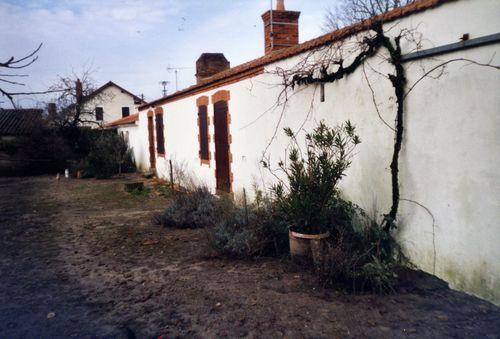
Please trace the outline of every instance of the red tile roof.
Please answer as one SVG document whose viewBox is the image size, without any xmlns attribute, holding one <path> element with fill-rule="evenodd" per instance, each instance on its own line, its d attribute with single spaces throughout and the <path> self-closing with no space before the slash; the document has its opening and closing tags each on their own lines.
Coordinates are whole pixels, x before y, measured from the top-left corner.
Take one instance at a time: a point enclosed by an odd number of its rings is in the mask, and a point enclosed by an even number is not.
<svg viewBox="0 0 500 339">
<path fill-rule="evenodd" d="M 139 114 L 133 114 L 129 116 L 109 123 L 104 125 L 105 128 L 111 128 L 120 126 L 124 125 L 133 124 L 139 120 Z"/>
<path fill-rule="evenodd" d="M 267 65 L 302 53 L 346 38 L 353 35 L 369 29 L 374 22 L 378 21 L 389 22 L 450 2 L 458 0 L 416 0 L 415 2 L 371 18 L 340 29 L 290 48 L 278 50 L 261 57 L 219 73 L 197 84 L 139 107 L 139 110 L 143 110 L 188 96 L 209 88 L 223 85 L 228 81 L 246 74 L 251 74 Z"/>
</svg>

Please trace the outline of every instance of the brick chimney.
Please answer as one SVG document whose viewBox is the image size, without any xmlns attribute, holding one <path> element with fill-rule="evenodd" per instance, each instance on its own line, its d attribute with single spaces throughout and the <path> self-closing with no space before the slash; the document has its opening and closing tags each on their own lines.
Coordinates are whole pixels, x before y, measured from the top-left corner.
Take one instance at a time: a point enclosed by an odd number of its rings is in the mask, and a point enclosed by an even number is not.
<svg viewBox="0 0 500 339">
<path fill-rule="evenodd" d="M 230 64 L 229 62 L 222 53 L 203 53 L 197 61 L 196 64 L 196 72 L 197 83 L 199 83 L 205 79 L 230 68 Z"/>
<path fill-rule="evenodd" d="M 48 103 L 47 109 L 49 121 L 50 119 L 51 121 L 55 119 L 57 112 L 56 104 L 54 103 Z"/>
<path fill-rule="evenodd" d="M 77 79 L 75 83 L 76 102 L 78 104 L 80 104 L 83 99 L 83 91 L 82 84 L 80 80 L 81 79 Z"/>
<path fill-rule="evenodd" d="M 264 22 L 265 38 L 265 55 L 273 51 L 291 47 L 299 44 L 299 18 L 301 13 L 297 11 L 287 11 L 285 8 L 284 0 L 278 0 L 277 3 L 276 10 L 270 10 L 263 14 L 262 18 Z"/>
</svg>

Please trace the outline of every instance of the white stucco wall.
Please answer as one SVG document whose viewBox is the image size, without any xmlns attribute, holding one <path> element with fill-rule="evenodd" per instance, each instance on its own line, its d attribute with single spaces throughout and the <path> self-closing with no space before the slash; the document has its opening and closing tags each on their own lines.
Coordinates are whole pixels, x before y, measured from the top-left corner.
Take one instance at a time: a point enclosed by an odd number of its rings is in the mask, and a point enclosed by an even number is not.
<svg viewBox="0 0 500 339">
<path fill-rule="evenodd" d="M 147 138 L 145 138 L 141 135 L 139 127 L 137 123 L 136 124 L 122 125 L 117 128 L 117 132 L 121 134 L 126 135 L 128 140 L 128 144 L 132 151 L 133 157 L 138 170 L 142 172 L 146 171 L 150 168 L 147 162 L 149 161 L 149 153 L 147 153 Z"/>
<path fill-rule="evenodd" d="M 97 96 L 86 103 L 84 111 L 93 113 L 85 115 L 84 119 L 91 122 L 85 124 L 92 127 L 98 127 L 99 125 L 92 122 L 96 122 L 96 118 L 95 111 L 96 107 L 103 107 L 103 121 L 97 121 L 101 125 L 103 125 L 122 118 L 122 107 L 129 107 L 130 114 L 134 114 L 137 110 L 138 105 L 135 105 L 133 97 L 129 94 L 114 86 L 111 86 L 106 88 Z"/>
<path fill-rule="evenodd" d="M 405 252 L 416 266 L 449 281 L 451 286 L 499 303 L 500 299 L 500 183 L 500 137 L 497 130 L 500 126 L 500 76 L 498 71 L 463 63 L 450 64 L 440 79 L 426 79 L 407 97 L 404 142 L 400 157 L 401 198 L 416 201 L 427 209 L 405 200 L 400 204 L 398 238 Z M 254 183 L 264 187 L 272 181 L 260 164 L 261 156 L 266 149 L 274 164 L 283 157 L 288 141 L 283 136 L 282 127 L 309 129 L 322 119 L 333 125 L 349 119 L 356 125 L 362 141 L 352 165 L 342 183 L 343 193 L 350 199 L 369 211 L 387 213 L 391 204 L 390 163 L 393 151 L 394 135 L 380 120 L 375 110 L 371 94 L 362 71 L 358 71 L 347 78 L 326 86 L 326 101 L 321 104 L 317 87 L 301 88 L 289 100 L 283 117 L 281 107 L 273 107 L 280 92 L 279 79 L 269 73 L 163 105 L 166 147 L 166 159 L 157 158 L 158 176 L 168 178 L 168 159 L 183 163 L 210 187 L 215 188 L 215 162 L 201 166 L 199 153 L 196 98 L 213 94 L 222 89 L 230 91 L 229 111 L 231 115 L 230 133 L 232 137 L 231 151 L 233 158 L 231 169 L 234 175 L 233 190 L 237 192 L 245 188 L 250 192 Z M 402 19 L 397 26 L 418 29 L 423 38 L 423 49 L 453 43 L 467 32 L 473 38 L 500 32 L 500 3 L 496 0 L 460 0 Z M 422 75 L 422 66 L 428 69 L 438 62 L 460 57 L 500 65 L 500 45 L 496 44 L 443 55 L 436 58 L 406 64 L 409 85 Z M 372 72 L 368 72 L 383 118 L 390 123 L 394 122 L 396 108 L 393 89 L 387 80 Z M 147 125 L 147 111 L 142 111 L 136 132 L 141 166 L 149 168 Z M 268 71 L 296 64 L 303 56 L 298 56 L 266 67 Z M 208 113 L 211 119 L 210 133 L 213 137 L 213 105 L 210 101 Z M 372 64 L 384 73 L 391 70 L 377 61 Z M 213 138 L 209 150 L 214 153 Z M 392 29 L 390 34 L 400 30 Z"/>
</svg>

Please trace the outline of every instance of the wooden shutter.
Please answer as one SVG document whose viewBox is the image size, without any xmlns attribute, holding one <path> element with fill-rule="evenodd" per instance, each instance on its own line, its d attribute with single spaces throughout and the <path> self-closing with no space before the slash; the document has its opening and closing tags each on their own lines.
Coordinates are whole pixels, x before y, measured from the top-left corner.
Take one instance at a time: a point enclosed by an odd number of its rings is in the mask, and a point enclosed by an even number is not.
<svg viewBox="0 0 500 339">
<path fill-rule="evenodd" d="M 122 118 L 128 117 L 130 115 L 130 111 L 129 107 L 122 107 Z"/>
<path fill-rule="evenodd" d="M 150 164 L 150 168 L 155 170 L 156 166 L 156 158 L 154 144 L 154 126 L 153 113 L 151 110 L 148 114 L 148 138 L 149 144 Z"/>
<path fill-rule="evenodd" d="M 165 146 L 164 133 L 163 114 L 157 114 L 155 118 L 156 120 L 156 132 L 157 152 L 158 154 L 163 155 L 165 154 Z"/>
<path fill-rule="evenodd" d="M 200 156 L 201 160 L 210 160 L 209 147 L 209 138 L 208 123 L 208 119 L 207 106 L 199 106 L 198 109 L 199 133 L 200 141 L 199 139 L 200 145 Z"/>
<path fill-rule="evenodd" d="M 228 109 L 228 105 L 226 101 L 219 101 L 214 104 L 214 128 L 216 171 L 217 190 L 224 192 L 231 192 L 231 174 L 230 169 L 229 136 L 228 121 L 229 123 Z"/>
<path fill-rule="evenodd" d="M 101 107 L 96 107 L 95 112 L 96 116 L 96 120 L 98 121 L 102 121 L 103 119 L 103 108 Z"/>
</svg>

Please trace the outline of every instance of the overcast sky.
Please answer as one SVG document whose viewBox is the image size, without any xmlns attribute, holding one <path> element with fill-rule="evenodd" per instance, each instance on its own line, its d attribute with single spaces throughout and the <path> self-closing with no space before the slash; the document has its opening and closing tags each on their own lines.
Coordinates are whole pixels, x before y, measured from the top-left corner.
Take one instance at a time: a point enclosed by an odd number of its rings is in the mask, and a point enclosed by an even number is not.
<svg viewBox="0 0 500 339">
<path fill-rule="evenodd" d="M 233 67 L 262 55 L 264 47 L 261 14 L 270 8 L 270 0 L 47 0 L 0 0 L 0 28 L 3 33 L 0 42 L 0 61 L 13 56 L 23 56 L 35 48 L 40 42 L 44 43 L 37 62 L 24 71 L 31 76 L 25 80 L 27 87 L 22 89 L 44 90 L 52 84 L 58 75 L 67 75 L 74 71 L 78 73 L 89 67 L 95 70 L 93 77 L 99 86 L 110 80 L 137 94 L 143 93 L 148 101 L 161 96 L 160 80 L 172 81 L 168 88 L 171 94 L 175 89 L 175 76 L 167 67 L 189 68 L 179 70 L 179 88 L 186 87 L 194 83 L 195 61 L 202 52 L 223 52 Z M 334 4 L 336 0 L 285 0 L 287 9 L 301 11 L 300 27 L 301 43 L 322 34 L 321 27 L 325 9 Z M 34 104 L 32 99 L 23 99 L 20 104 L 27 107 Z M 7 106 L 5 98 L 0 97 L 1 106 Z"/>
</svg>

